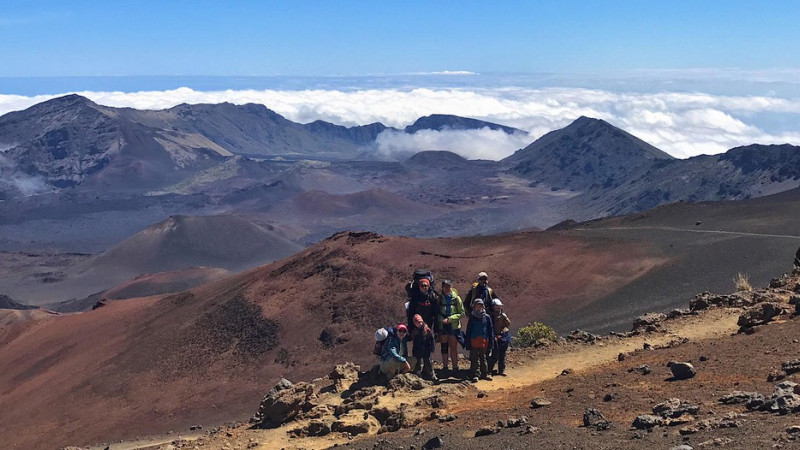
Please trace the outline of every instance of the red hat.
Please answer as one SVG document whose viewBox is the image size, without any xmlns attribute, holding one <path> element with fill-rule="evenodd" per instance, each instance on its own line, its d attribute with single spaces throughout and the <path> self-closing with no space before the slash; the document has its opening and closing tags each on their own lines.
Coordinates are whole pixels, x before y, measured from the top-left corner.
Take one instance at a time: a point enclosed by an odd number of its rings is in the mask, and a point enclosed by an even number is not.
<svg viewBox="0 0 800 450">
<path fill-rule="evenodd" d="M 397 326 L 397 330 L 399 331 L 403 330 L 407 332 L 407 326 L 404 324 L 400 324 Z"/>
<path fill-rule="evenodd" d="M 427 278 L 423 278 L 419 281 L 420 285 L 425 285 L 430 286 L 430 282 Z"/>
</svg>

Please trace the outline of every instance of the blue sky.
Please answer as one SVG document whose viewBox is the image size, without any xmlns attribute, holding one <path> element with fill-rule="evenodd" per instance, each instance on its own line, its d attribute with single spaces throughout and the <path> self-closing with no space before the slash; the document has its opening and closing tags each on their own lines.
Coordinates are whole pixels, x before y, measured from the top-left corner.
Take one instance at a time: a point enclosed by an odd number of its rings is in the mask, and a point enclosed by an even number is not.
<svg viewBox="0 0 800 450">
<path fill-rule="evenodd" d="M 550 131 L 565 126 L 582 115 L 605 120 L 678 157 L 719 153 L 738 145 L 800 143 L 800 1 L 615 0 L 485 1 L 351 1 L 77 1 L 73 2 L 0 0 L 0 116 L 73 91 L 108 106 L 160 109 L 183 103 L 260 103 L 291 120 L 306 123 L 317 119 L 348 126 L 378 122 L 401 128 L 428 114 L 455 114 L 516 127 L 527 134 L 513 137 L 494 133 L 419 133 L 412 137 L 388 133 L 380 142 L 387 151 L 421 149 L 450 150 L 472 158 L 499 159 Z"/>
<path fill-rule="evenodd" d="M 459 71 L 486 73 L 586 73 L 662 69 L 730 68 L 753 70 L 800 67 L 800 3 L 789 1 L 567 1 L 238 1 L 105 1 L 55 2 L 4 0 L 0 12 L 0 77 L 55 76 L 208 75 L 231 76 L 305 75 L 312 76 Z"/>
</svg>

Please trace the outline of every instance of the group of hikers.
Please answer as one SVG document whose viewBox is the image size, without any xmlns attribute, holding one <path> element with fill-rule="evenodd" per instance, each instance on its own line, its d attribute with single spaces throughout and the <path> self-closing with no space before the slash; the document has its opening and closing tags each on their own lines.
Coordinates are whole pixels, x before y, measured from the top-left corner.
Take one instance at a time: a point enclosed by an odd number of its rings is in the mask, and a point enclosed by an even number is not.
<svg viewBox="0 0 800 450">
<path fill-rule="evenodd" d="M 449 361 L 452 365 L 452 372 L 447 375 L 458 375 L 458 348 L 461 344 L 469 353 L 470 362 L 469 377 L 473 383 L 480 379 L 491 380 L 491 374 L 506 376 L 506 355 L 511 339 L 509 328 L 512 322 L 503 311 L 503 304 L 488 283 L 488 274 L 481 271 L 463 301 L 449 279 L 442 281 L 440 292 L 433 287 L 433 275 L 427 270 L 421 269 L 414 272 L 413 280 L 406 285 L 407 298 L 406 309 L 407 322 L 390 327 L 380 328 L 375 333 L 375 354 L 381 357 L 380 370 L 389 379 L 400 373 L 411 372 L 433 381 L 439 381 L 430 359 L 435 351 L 435 342 L 440 342 L 443 371 L 449 372 Z M 462 321 L 467 318 L 466 330 L 464 333 Z M 411 356 L 407 353 L 411 343 Z"/>
</svg>

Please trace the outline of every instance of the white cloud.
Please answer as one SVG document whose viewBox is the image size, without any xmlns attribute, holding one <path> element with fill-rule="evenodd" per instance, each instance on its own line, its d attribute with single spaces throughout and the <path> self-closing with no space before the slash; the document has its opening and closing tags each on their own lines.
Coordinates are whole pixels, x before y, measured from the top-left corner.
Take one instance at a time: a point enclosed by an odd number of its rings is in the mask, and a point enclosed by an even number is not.
<svg viewBox="0 0 800 450">
<path fill-rule="evenodd" d="M 441 131 L 429 130 L 422 130 L 412 134 L 388 130 L 381 133 L 377 138 L 377 147 L 379 152 L 387 154 L 398 153 L 407 153 L 411 154 L 425 150 L 444 150 L 454 152 L 468 159 L 501 159 L 528 145 L 532 140 L 528 135 L 521 133 L 510 135 L 502 131 L 490 129 L 486 127 L 478 130 L 445 130 Z"/>
<path fill-rule="evenodd" d="M 451 114 L 479 119 L 519 128 L 529 133 L 529 142 L 518 145 L 517 137 L 456 131 L 407 137 L 387 135 L 382 144 L 386 148 L 409 148 L 417 144 L 420 149 L 450 149 L 467 157 L 502 158 L 512 146 L 523 146 L 548 132 L 565 126 L 581 115 L 605 120 L 677 157 L 686 157 L 704 153 L 720 153 L 736 146 L 758 143 L 788 143 L 800 145 L 800 129 L 786 129 L 788 123 L 795 124 L 800 113 L 800 99 L 771 96 L 731 96 L 678 92 L 632 93 L 598 89 L 558 88 L 535 89 L 511 87 L 495 88 L 450 88 L 383 89 L 245 90 L 201 91 L 185 88 L 164 91 L 120 92 L 78 92 L 102 105 L 146 109 L 164 109 L 183 103 L 218 103 L 227 101 L 235 104 L 256 103 L 262 104 L 291 120 L 303 123 L 320 120 L 348 126 L 380 122 L 388 126 L 402 128 L 423 116 L 434 114 Z M 0 95 L 0 114 L 25 108 L 54 96 L 31 97 Z"/>
</svg>

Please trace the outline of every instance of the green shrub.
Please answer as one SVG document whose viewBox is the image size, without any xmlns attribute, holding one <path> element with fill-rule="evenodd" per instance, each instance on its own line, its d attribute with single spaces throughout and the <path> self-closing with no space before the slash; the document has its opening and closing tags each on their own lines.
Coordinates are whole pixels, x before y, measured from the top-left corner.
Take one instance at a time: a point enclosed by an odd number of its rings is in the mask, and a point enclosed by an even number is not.
<svg viewBox="0 0 800 450">
<path fill-rule="evenodd" d="M 551 327 L 538 322 L 533 322 L 526 326 L 522 327 L 518 330 L 516 335 L 513 339 L 512 344 L 517 347 L 528 347 L 541 345 L 542 341 L 556 341 L 558 336 L 554 329 Z"/>
</svg>

